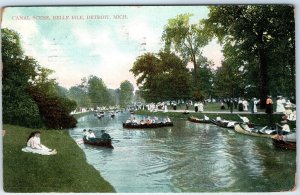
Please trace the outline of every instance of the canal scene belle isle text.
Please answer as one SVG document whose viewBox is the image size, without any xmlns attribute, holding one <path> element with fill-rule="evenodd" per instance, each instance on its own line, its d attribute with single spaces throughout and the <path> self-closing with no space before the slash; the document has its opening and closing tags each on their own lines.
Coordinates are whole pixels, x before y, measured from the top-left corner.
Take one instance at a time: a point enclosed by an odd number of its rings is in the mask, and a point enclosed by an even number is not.
<svg viewBox="0 0 300 195">
<path fill-rule="evenodd" d="M 263 5 L 233 5 L 131 6 L 81 6 L 33 7 L 7 7 L 2 10 L 1 39 L 2 57 L 2 111 L 3 169 L 3 190 L 8 193 L 56 192 L 93 193 L 144 193 L 281 192 L 297 192 L 296 151 L 296 104 L 295 23 L 295 6 L 285 4 Z"/>
</svg>

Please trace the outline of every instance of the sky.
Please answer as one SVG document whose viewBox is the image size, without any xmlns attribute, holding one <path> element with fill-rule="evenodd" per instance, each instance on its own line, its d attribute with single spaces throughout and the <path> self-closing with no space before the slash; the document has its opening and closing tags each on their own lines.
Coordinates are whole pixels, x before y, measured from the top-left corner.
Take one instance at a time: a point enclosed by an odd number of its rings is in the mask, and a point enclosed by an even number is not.
<svg viewBox="0 0 300 195">
<path fill-rule="evenodd" d="M 207 6 L 92 6 L 75 6 L 73 7 L 9 7 L 4 10 L 3 19 L 1 28 L 8 28 L 17 31 L 20 35 L 25 55 L 31 56 L 37 60 L 41 65 L 55 71 L 51 77 L 56 79 L 61 86 L 68 88 L 81 83 L 81 79 L 90 75 L 94 75 L 100 77 L 108 87 L 114 89 L 119 88 L 121 81 L 128 80 L 136 87 L 136 81 L 133 75 L 130 71 L 136 58 L 146 52 L 158 52 L 163 46 L 161 39 L 162 32 L 169 19 L 185 13 L 193 13 L 190 23 L 197 23 L 200 19 L 207 18 L 208 12 Z M 214 40 L 203 49 L 203 55 L 213 62 L 216 66 L 220 66 L 222 58 L 221 46 Z"/>
</svg>

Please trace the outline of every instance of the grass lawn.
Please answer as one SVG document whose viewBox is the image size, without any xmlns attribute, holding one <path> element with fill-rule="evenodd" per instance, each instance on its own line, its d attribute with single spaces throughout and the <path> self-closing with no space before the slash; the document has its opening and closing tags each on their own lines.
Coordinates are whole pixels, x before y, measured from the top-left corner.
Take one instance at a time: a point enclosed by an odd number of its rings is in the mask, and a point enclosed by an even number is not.
<svg viewBox="0 0 300 195">
<path fill-rule="evenodd" d="M 56 155 L 49 156 L 45 156 L 37 154 L 21 152 L 21 150 L 26 144 L 27 136 L 35 129 L 31 129 L 18 126 L 8 125 L 4 125 L 3 128 L 6 132 L 3 138 L 3 169 L 4 191 L 9 192 L 115 192 L 114 188 L 106 181 L 101 176 L 97 170 L 87 163 L 84 153 L 77 145 L 75 141 L 71 138 L 66 130 L 41 130 L 41 143 L 50 148 L 56 148 L 58 152 Z"/>
</svg>

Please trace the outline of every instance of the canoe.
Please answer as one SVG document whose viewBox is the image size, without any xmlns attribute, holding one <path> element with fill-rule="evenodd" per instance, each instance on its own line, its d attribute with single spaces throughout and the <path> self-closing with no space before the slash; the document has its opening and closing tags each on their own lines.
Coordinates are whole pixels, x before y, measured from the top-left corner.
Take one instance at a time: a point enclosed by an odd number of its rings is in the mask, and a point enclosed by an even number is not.
<svg viewBox="0 0 300 195">
<path fill-rule="evenodd" d="M 286 135 L 279 135 L 277 134 L 272 137 L 273 143 L 274 146 L 279 148 L 286 149 L 296 150 L 296 133 L 290 133 Z"/>
<path fill-rule="evenodd" d="M 200 119 L 196 117 L 188 117 L 188 121 L 196 123 L 211 123 L 211 120 Z"/>
<path fill-rule="evenodd" d="M 238 122 L 234 121 L 228 121 L 224 120 L 218 121 L 214 119 L 211 119 L 211 123 L 212 123 L 220 127 L 234 129 L 234 125 Z"/>
<path fill-rule="evenodd" d="M 274 146 L 279 148 L 286 149 L 296 150 L 296 142 L 292 142 L 280 140 L 275 138 L 272 138 L 273 142 L 273 144 Z"/>
<path fill-rule="evenodd" d="M 110 139 L 94 138 L 92 138 L 88 140 L 84 137 L 83 140 L 84 144 L 86 144 L 105 147 L 111 148 L 115 148 L 112 145 L 112 140 Z"/>
<path fill-rule="evenodd" d="M 274 135 L 270 134 L 258 133 L 260 131 L 256 128 L 254 129 L 250 129 L 248 125 L 246 124 L 237 123 L 236 125 L 235 123 L 234 129 L 236 132 L 247 135 L 255 136 L 260 137 L 265 137 L 270 138 Z"/>
<path fill-rule="evenodd" d="M 129 123 L 123 123 L 123 128 L 136 128 L 134 129 L 143 128 L 157 128 L 164 127 L 173 126 L 173 123 L 171 122 L 168 122 L 164 123 L 159 123 L 145 124 Z"/>
</svg>

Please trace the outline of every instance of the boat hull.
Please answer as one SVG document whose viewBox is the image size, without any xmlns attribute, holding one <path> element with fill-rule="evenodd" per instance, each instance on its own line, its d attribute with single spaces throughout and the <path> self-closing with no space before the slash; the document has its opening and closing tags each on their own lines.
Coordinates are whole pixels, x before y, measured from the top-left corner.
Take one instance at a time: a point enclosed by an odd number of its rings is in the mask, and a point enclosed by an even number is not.
<svg viewBox="0 0 300 195">
<path fill-rule="evenodd" d="M 111 139 L 107 140 L 104 140 L 100 138 L 96 138 L 92 140 L 88 140 L 84 138 L 83 139 L 84 144 L 99 146 L 104 147 L 111 148 L 115 148 L 112 146 L 112 142 Z"/>
<path fill-rule="evenodd" d="M 281 140 L 274 138 L 272 138 L 273 142 L 273 145 L 276 147 L 284 149 L 296 150 L 296 142 L 290 142 Z"/>
<path fill-rule="evenodd" d="M 238 124 L 240 123 L 236 124 L 235 123 L 234 129 L 235 131 L 242 134 L 254 136 L 261 137 L 271 138 L 273 135 L 269 134 L 263 134 L 252 132 L 245 130 L 241 125 L 243 124 Z"/>
<path fill-rule="evenodd" d="M 173 126 L 173 123 L 171 122 L 167 122 L 169 123 L 161 123 L 145 124 L 135 124 L 127 123 L 123 123 L 123 128 L 136 129 L 142 129 L 153 128 L 157 128 L 166 127 Z"/>
<path fill-rule="evenodd" d="M 211 123 L 211 120 L 207 120 L 195 118 L 188 117 L 188 121 L 195 123 Z"/>
</svg>

